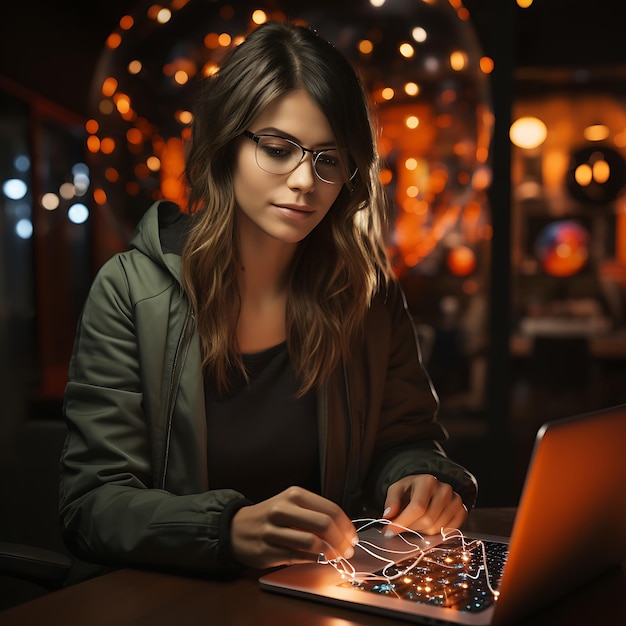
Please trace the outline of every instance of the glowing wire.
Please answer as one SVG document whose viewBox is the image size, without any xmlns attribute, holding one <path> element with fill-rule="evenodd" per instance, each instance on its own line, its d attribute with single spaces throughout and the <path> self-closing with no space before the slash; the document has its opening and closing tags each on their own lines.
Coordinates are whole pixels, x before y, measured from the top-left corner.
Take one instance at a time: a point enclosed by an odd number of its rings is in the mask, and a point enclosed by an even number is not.
<svg viewBox="0 0 626 626">
<path fill-rule="evenodd" d="M 453 570 L 458 569 L 458 562 L 470 564 L 472 553 L 480 549 L 480 559 L 482 563 L 474 572 L 464 571 L 463 576 L 476 581 L 484 571 L 487 586 L 495 601 L 500 593 L 493 587 L 489 573 L 485 543 L 478 539 L 467 539 L 459 529 L 442 527 L 440 531 L 443 543 L 451 539 L 460 539 L 460 547 L 437 545 L 430 547 L 430 542 L 418 532 L 394 523 L 387 519 L 362 518 L 353 520 L 359 534 L 373 526 L 393 526 L 397 532 L 396 537 L 406 544 L 406 549 L 391 549 L 364 539 L 362 539 L 354 546 L 382 563 L 383 567 L 377 571 L 358 571 L 350 560 L 340 556 L 329 559 L 323 554 L 319 555 L 317 562 L 324 565 L 330 565 L 345 579 L 357 586 L 367 582 L 380 581 L 390 586 L 386 590 L 398 595 L 392 582 L 408 576 L 420 563 L 435 564 L 441 568 Z M 408 564 L 400 568 L 399 563 L 408 559 Z M 458 555 L 458 561 L 450 558 L 451 553 Z M 408 538 L 413 537 L 421 543 L 415 543 Z M 446 558 L 437 558 L 439 553 L 445 554 Z M 451 564 L 446 563 L 446 559 L 450 559 Z"/>
</svg>

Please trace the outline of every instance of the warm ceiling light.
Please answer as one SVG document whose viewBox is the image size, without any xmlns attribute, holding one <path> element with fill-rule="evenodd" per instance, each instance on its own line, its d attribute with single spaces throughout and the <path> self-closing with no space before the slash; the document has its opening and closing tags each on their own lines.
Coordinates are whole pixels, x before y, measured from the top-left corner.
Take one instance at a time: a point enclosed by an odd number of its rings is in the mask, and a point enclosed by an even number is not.
<svg viewBox="0 0 626 626">
<path fill-rule="evenodd" d="M 586 127 L 583 132 L 584 138 L 588 141 L 602 141 L 608 138 L 610 133 L 608 127 L 603 124 L 595 124 Z"/>
<path fill-rule="evenodd" d="M 128 64 L 127 68 L 130 74 L 135 75 L 139 73 L 142 69 L 142 63 L 138 60 L 133 60 Z"/>
<path fill-rule="evenodd" d="M 509 134 L 512 143 L 518 147 L 525 149 L 531 149 L 540 146 L 545 140 L 547 136 L 547 128 L 544 122 L 537 118 L 533 117 L 521 117 L 514 122 L 511 126 Z"/>
<path fill-rule="evenodd" d="M 146 164 L 149 169 L 154 172 L 159 171 L 161 167 L 161 163 L 157 156 L 151 156 L 146 160 Z"/>
<path fill-rule="evenodd" d="M 124 30 L 128 30 L 132 28 L 134 24 L 134 19 L 131 15 L 126 15 L 120 19 L 120 28 Z"/>
<path fill-rule="evenodd" d="M 410 58 L 413 57 L 415 52 L 413 46 L 412 46 L 408 43 L 405 42 L 400 45 L 399 50 L 401 55 L 406 58 Z"/>
<path fill-rule="evenodd" d="M 171 19 L 172 15 L 171 11 L 167 8 L 161 8 L 158 12 L 156 16 L 156 21 L 161 24 L 165 24 L 166 23 Z"/>
<path fill-rule="evenodd" d="M 450 56 L 450 64 L 451 68 L 455 71 L 461 71 L 466 67 L 468 63 L 468 59 L 466 53 L 462 51 L 453 51 Z"/>
<path fill-rule="evenodd" d="M 182 85 L 186 84 L 189 80 L 189 76 L 187 72 L 183 70 L 179 70 L 175 72 L 174 77 L 175 82 L 181 85 Z"/>
<path fill-rule="evenodd" d="M 414 96 L 418 95 L 420 90 L 419 85 L 413 82 L 409 82 L 405 84 L 404 89 L 405 93 L 410 96 Z"/>
<path fill-rule="evenodd" d="M 590 165 L 586 163 L 580 165 L 575 169 L 574 176 L 576 182 L 579 186 L 584 187 L 590 185 L 593 179 L 593 173 L 592 169 Z"/>
<path fill-rule="evenodd" d="M 373 50 L 373 44 L 370 40 L 364 39 L 359 42 L 358 47 L 359 52 L 363 54 L 371 54 Z"/>
<path fill-rule="evenodd" d="M 423 43 L 427 38 L 427 34 L 426 30 L 422 27 L 415 27 L 412 31 L 412 36 L 415 41 L 419 43 Z"/>
<path fill-rule="evenodd" d="M 183 124 L 190 124 L 193 120 L 193 116 L 192 112 L 185 110 L 175 112 L 175 117 L 177 121 Z"/>
<path fill-rule="evenodd" d="M 265 23 L 268 19 L 268 17 L 265 11 L 258 9 L 253 12 L 252 16 L 252 20 L 255 24 L 259 25 Z"/>
<path fill-rule="evenodd" d="M 96 203 L 100 205 L 104 205 L 106 203 L 107 199 L 106 193 L 105 193 L 103 189 L 99 188 L 96 188 L 93 193 L 93 196 Z"/>
<path fill-rule="evenodd" d="M 592 166 L 593 178 L 595 182 L 601 185 L 607 182 L 611 174 L 611 169 L 609 164 L 607 161 L 600 159 L 602 160 L 595 161 Z"/>
<path fill-rule="evenodd" d="M 112 49 L 116 49 L 121 45 L 122 39 L 121 34 L 114 32 L 109 35 L 105 43 L 108 48 Z"/>
<path fill-rule="evenodd" d="M 419 119 L 417 116 L 411 115 L 412 116 L 408 116 L 405 120 L 405 124 L 407 128 L 414 129 L 418 127 L 419 123 Z"/>
<path fill-rule="evenodd" d="M 232 38 L 230 34 L 226 33 L 223 33 L 219 35 L 218 40 L 219 44 L 223 47 L 229 47 L 232 42 Z"/>
<path fill-rule="evenodd" d="M 59 207 L 60 203 L 59 197 L 55 193 L 49 192 L 43 195 L 41 199 L 41 206 L 45 209 L 50 211 L 55 209 Z"/>
<path fill-rule="evenodd" d="M 116 90 L 118 85 L 118 81 L 113 77 L 108 77 L 103 81 L 102 88 L 102 94 L 107 97 L 113 96 Z"/>
<path fill-rule="evenodd" d="M 480 68 L 483 73 L 488 74 L 492 73 L 494 69 L 494 63 L 493 59 L 487 56 L 480 57 L 479 64 Z"/>
<path fill-rule="evenodd" d="M 90 135 L 87 139 L 87 148 L 90 152 L 95 153 L 99 151 L 101 142 L 99 138 L 95 135 Z"/>
</svg>

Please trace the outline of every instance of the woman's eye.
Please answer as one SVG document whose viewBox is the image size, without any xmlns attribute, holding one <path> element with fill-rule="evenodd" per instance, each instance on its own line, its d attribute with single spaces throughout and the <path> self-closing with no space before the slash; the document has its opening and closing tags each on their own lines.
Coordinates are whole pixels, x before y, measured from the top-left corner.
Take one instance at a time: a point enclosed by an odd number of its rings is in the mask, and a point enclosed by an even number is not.
<svg viewBox="0 0 626 626">
<path fill-rule="evenodd" d="M 294 154 L 295 148 L 289 144 L 272 143 L 272 144 L 267 143 L 262 146 L 263 149 L 267 155 L 273 158 L 286 158 L 290 157 Z"/>
<path fill-rule="evenodd" d="M 335 156 L 331 154 L 325 153 L 321 153 L 318 157 L 317 162 L 319 165 L 330 168 L 338 168 L 340 165 L 340 160 Z"/>
</svg>

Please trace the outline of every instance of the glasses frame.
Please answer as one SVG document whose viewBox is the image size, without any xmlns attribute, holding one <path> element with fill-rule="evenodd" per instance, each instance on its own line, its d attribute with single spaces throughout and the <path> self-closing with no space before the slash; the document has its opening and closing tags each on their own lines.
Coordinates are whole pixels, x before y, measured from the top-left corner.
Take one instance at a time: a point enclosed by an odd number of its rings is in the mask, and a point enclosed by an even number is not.
<svg viewBox="0 0 626 626">
<path fill-rule="evenodd" d="M 305 147 L 294 140 L 275 134 L 256 134 L 248 130 L 244 130 L 242 135 L 256 143 L 255 156 L 255 160 L 259 168 L 268 173 L 276 175 L 284 175 L 292 173 L 301 164 L 307 153 L 311 153 L 312 157 L 313 169 L 317 177 L 323 182 L 330 184 L 345 184 L 353 180 L 359 168 L 355 167 L 354 171 L 347 180 L 339 182 L 329 181 L 319 174 L 317 167 L 318 158 L 324 153 L 332 151 L 338 151 L 338 148 L 327 148 L 319 150 L 313 150 Z M 265 137 L 273 137 L 287 142 L 297 147 L 302 151 L 302 155 L 297 164 L 291 169 L 281 174 L 267 170 L 260 165 L 258 159 L 258 151 L 259 141 Z"/>
</svg>

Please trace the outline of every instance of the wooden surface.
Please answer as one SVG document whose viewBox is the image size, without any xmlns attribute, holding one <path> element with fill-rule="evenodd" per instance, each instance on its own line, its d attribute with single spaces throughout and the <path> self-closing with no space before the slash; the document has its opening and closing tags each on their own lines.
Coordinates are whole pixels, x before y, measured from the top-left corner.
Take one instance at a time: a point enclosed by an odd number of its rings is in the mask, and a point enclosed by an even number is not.
<svg viewBox="0 0 626 626">
<path fill-rule="evenodd" d="M 0 613 L 0 626 L 191 626 L 195 625 L 244 626 L 398 626 L 398 621 L 354 610 L 335 607 L 307 600 L 288 597 L 261 590 L 257 581 L 258 572 L 234 581 L 221 582 L 132 569 L 123 569 L 59 591 Z M 570 626 L 597 624 L 626 624 L 626 604 L 622 598 L 626 589 L 626 573 L 618 568 L 524 623 L 536 626 L 566 624 Z M 497 535 L 509 535 L 515 509 L 485 509 L 474 511 L 464 528 L 468 532 L 484 532 Z M 602 608 L 602 601 L 610 601 L 608 608 Z"/>
</svg>

